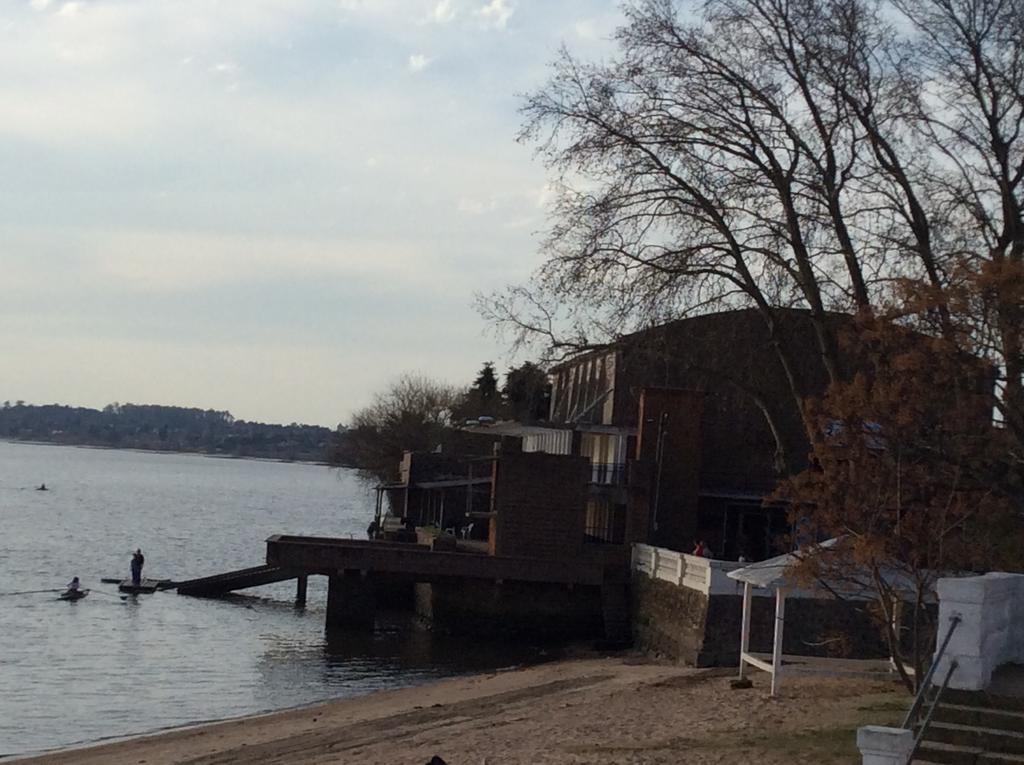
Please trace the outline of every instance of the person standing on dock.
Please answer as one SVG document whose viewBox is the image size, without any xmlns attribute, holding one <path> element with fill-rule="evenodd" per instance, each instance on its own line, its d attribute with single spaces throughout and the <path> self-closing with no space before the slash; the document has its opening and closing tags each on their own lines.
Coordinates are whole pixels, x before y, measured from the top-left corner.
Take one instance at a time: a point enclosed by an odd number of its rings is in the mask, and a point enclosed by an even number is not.
<svg viewBox="0 0 1024 765">
<path fill-rule="evenodd" d="M 131 572 L 132 584 L 136 586 L 141 585 L 142 571 L 145 559 L 140 549 L 137 549 L 133 555 L 131 561 Z"/>
</svg>

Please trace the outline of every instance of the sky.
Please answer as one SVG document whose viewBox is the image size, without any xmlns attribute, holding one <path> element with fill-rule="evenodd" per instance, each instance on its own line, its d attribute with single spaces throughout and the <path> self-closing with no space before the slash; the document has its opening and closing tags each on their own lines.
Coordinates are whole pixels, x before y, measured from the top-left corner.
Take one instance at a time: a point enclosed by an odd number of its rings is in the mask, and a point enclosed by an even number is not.
<svg viewBox="0 0 1024 765">
<path fill-rule="evenodd" d="M 337 425 L 404 371 L 467 385 L 485 360 L 504 368 L 517 359 L 473 309 L 474 294 L 524 281 L 542 260 L 537 248 L 546 224 L 546 174 L 532 147 L 516 143 L 522 94 L 542 86 L 560 44 L 589 59 L 606 55 L 620 14 L 614 0 L 0 0 L 0 399 L 99 407 L 115 401 L 227 409 L 240 419 Z"/>
</svg>

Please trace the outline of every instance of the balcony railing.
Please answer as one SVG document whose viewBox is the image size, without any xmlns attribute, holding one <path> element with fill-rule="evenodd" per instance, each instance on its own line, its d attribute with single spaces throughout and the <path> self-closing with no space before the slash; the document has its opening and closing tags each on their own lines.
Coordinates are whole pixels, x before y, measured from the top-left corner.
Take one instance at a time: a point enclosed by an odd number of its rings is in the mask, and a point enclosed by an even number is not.
<svg viewBox="0 0 1024 765">
<path fill-rule="evenodd" d="M 626 463 L 592 463 L 591 470 L 591 483 L 605 485 L 621 485 L 625 483 L 626 479 Z"/>
</svg>

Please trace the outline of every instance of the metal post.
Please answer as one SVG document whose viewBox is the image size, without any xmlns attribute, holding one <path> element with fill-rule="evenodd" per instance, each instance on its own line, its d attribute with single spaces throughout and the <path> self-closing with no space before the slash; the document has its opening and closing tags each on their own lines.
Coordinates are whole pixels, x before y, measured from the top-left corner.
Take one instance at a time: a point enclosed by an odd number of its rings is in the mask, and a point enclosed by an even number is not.
<svg viewBox="0 0 1024 765">
<path fill-rule="evenodd" d="M 297 606 L 303 606 L 306 604 L 307 596 L 307 585 L 308 575 L 300 575 L 297 579 L 296 599 L 295 600 Z"/>
<path fill-rule="evenodd" d="M 661 484 L 663 461 L 663 454 L 665 434 L 665 426 L 668 420 L 668 412 L 662 412 L 659 421 L 658 432 L 656 446 L 656 476 L 654 498 L 653 506 L 651 510 L 651 527 L 648 534 L 648 539 L 653 541 L 652 532 L 656 533 L 658 529 L 658 513 L 661 496 Z"/>
</svg>

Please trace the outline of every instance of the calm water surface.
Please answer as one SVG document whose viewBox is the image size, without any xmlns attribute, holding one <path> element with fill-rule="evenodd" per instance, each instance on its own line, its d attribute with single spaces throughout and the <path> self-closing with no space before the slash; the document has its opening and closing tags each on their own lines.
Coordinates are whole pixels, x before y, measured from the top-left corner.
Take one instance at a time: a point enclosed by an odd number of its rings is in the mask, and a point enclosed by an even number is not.
<svg viewBox="0 0 1024 765">
<path fill-rule="evenodd" d="M 101 585 L 100 577 L 127 576 L 131 551 L 140 546 L 146 555 L 145 575 L 154 578 L 190 578 L 263 563 L 265 537 L 277 533 L 362 537 L 372 511 L 372 497 L 352 472 L 317 466 L 0 442 L 0 756 L 31 752 L 195 722 L 243 715 L 509 665 L 538 657 L 533 649 L 485 642 L 445 640 L 411 628 L 406 617 L 389 618 L 371 635 L 347 634 L 325 639 L 323 632 L 325 585 L 321 577 L 311 577 L 307 609 L 293 608 L 294 582 L 250 590 L 256 596 L 207 601 L 164 592 L 121 599 L 114 585 Z M 61 587 L 76 574 L 93 592 L 79 603 L 59 602 L 55 593 L 12 595 L 6 593 Z M 33 488 L 44 481 L 51 490 L 41 493 Z"/>
</svg>

